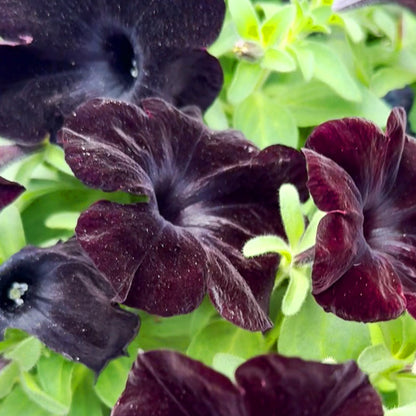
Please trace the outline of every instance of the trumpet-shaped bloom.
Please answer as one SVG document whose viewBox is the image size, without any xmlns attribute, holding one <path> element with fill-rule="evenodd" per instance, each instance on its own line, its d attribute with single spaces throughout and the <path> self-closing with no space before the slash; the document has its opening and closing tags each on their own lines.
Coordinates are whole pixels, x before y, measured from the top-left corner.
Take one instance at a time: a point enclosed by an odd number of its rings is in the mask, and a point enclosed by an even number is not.
<svg viewBox="0 0 416 416">
<path fill-rule="evenodd" d="M 45 248 L 26 247 L 0 266 L 0 334 L 9 327 L 23 330 L 37 337 L 50 348 L 74 360 L 81 362 L 97 372 L 101 371 L 109 360 L 123 354 L 125 348 L 137 332 L 139 324 L 138 317 L 134 314 L 122 310 L 111 303 L 112 291 L 108 284 L 79 246 L 74 239 L 66 243 L 60 243 L 53 247 Z"/>
<path fill-rule="evenodd" d="M 373 321 L 393 319 L 406 309 L 416 318 L 416 195 L 414 188 L 416 177 L 416 140 L 405 135 L 406 118 L 403 109 L 394 109 L 389 117 L 385 134 L 370 122 L 360 119 L 346 119 L 327 122 L 315 129 L 308 140 L 304 151 L 308 167 L 308 186 L 317 207 L 327 213 L 318 226 L 312 275 L 314 297 L 323 307 L 345 319 L 361 321 Z"/>
<path fill-rule="evenodd" d="M 99 201 L 80 216 L 76 230 L 79 242 L 110 282 L 117 295 L 115 300 L 163 316 L 186 313 L 197 307 L 206 292 L 223 317 L 240 326 L 254 330 L 263 330 L 270 327 L 267 311 L 276 271 L 277 257 L 272 255 L 254 259 L 245 259 L 241 252 L 244 243 L 255 235 L 269 233 L 284 235 L 278 208 L 278 189 L 282 183 L 290 182 L 298 186 L 302 197 L 306 198 L 306 170 L 303 155 L 295 150 L 281 146 L 271 146 L 261 152 L 236 131 L 211 132 L 194 116 L 186 115 L 160 99 L 145 99 L 140 107 L 110 100 L 94 100 L 83 105 L 67 121 L 60 135 L 68 163 L 77 177 L 87 185 L 109 191 L 119 190 L 148 197 L 149 202 L 126 205 Z"/>
<path fill-rule="evenodd" d="M 130 373 L 126 388 L 112 412 L 112 416 L 172 416 L 193 415 L 216 416 L 294 416 L 299 415 L 322 416 L 382 416 L 383 412 L 380 398 L 370 384 L 367 377 L 360 371 L 354 362 L 332 365 L 304 361 L 296 358 L 288 358 L 276 355 L 265 355 L 254 358 L 241 365 L 235 372 L 236 385 L 226 377 L 199 362 L 177 353 L 169 351 L 151 351 L 139 355 Z"/>
<path fill-rule="evenodd" d="M 22 144 L 30 145 L 42 141 L 49 133 L 53 136 L 62 125 L 63 118 L 82 102 L 95 97 L 119 98 L 133 103 L 146 96 L 159 96 L 180 106 L 194 104 L 204 109 L 213 101 L 222 86 L 222 72 L 217 60 L 208 54 L 204 48 L 214 41 L 221 28 L 225 8 L 223 0 L 67 0 L 0 0 L 0 135 Z"/>
</svg>

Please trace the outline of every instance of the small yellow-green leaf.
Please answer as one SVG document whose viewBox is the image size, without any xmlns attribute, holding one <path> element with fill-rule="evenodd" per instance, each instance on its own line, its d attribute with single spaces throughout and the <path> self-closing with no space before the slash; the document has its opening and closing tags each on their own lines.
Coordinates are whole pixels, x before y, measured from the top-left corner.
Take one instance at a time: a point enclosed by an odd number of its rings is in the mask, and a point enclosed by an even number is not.
<svg viewBox="0 0 416 416">
<path fill-rule="evenodd" d="M 279 192 L 279 203 L 281 215 L 285 231 L 291 248 L 294 249 L 298 244 L 304 232 L 304 218 L 298 192 L 294 185 L 288 183 L 281 186 Z"/>
<path fill-rule="evenodd" d="M 263 45 L 267 47 L 280 43 L 286 36 L 293 22 L 296 15 L 296 9 L 295 5 L 286 5 L 278 11 L 270 18 L 265 21 L 262 26 L 261 29 Z"/>
<path fill-rule="evenodd" d="M 289 270 L 289 274 L 290 278 L 288 287 L 282 301 L 282 311 L 284 315 L 289 316 L 295 315 L 301 308 L 305 300 L 310 288 L 310 279 L 303 270 L 300 270 L 292 266 Z"/>
<path fill-rule="evenodd" d="M 228 0 L 228 6 L 233 20 L 241 37 L 244 39 L 260 40 L 259 29 L 259 23 L 256 12 L 253 6 L 249 0 Z"/>
<path fill-rule="evenodd" d="M 243 248 L 243 255 L 246 257 L 252 257 L 270 253 L 278 253 L 286 257 L 291 258 L 290 249 L 288 245 L 281 237 L 273 235 L 261 235 L 263 236 L 258 236 L 251 239 L 246 242 Z"/>
</svg>

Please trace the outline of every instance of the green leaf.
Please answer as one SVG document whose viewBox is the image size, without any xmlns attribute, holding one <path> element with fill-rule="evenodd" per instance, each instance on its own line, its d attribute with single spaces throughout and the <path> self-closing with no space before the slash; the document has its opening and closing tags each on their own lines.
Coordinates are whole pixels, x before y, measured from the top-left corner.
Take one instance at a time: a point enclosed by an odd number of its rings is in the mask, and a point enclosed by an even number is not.
<svg viewBox="0 0 416 416">
<path fill-rule="evenodd" d="M 385 412 L 384 416 L 414 416 L 416 413 L 416 402 L 414 401 L 413 403 L 405 406 L 393 409 L 390 409 Z"/>
<path fill-rule="evenodd" d="M 0 216 L 0 263 L 6 260 L 21 249 L 26 245 L 26 240 L 20 213 L 15 205 L 10 205 L 1 211 Z"/>
<path fill-rule="evenodd" d="M 273 71 L 280 72 L 290 72 L 296 70 L 296 62 L 288 52 L 274 48 L 266 49 L 263 59 L 261 61 L 261 66 L 266 69 Z"/>
<path fill-rule="evenodd" d="M 49 144 L 45 147 L 44 154 L 44 160 L 51 165 L 60 171 L 68 175 L 73 176 L 72 171 L 68 165 L 65 160 L 65 156 L 64 152 L 62 148 L 55 145 Z"/>
<path fill-rule="evenodd" d="M 132 343 L 128 347 L 128 356 L 124 356 L 111 361 L 109 363 L 99 376 L 94 388 L 95 392 L 100 399 L 107 407 L 111 408 L 113 407 L 123 391 L 128 377 L 128 374 L 137 356 L 138 348 L 140 341 L 139 337 L 136 337 Z"/>
<path fill-rule="evenodd" d="M 218 130 L 224 130 L 230 127 L 224 110 L 223 105 L 220 99 L 217 99 L 207 110 L 204 115 L 204 119 L 206 123 L 211 129 Z"/>
<path fill-rule="evenodd" d="M 22 373 L 21 376 L 21 385 L 24 391 L 30 399 L 40 407 L 44 408 L 47 411 L 55 415 L 66 415 L 69 411 L 69 406 L 60 402 L 43 391 L 39 386 L 36 380 L 35 376 L 29 373 Z"/>
<path fill-rule="evenodd" d="M 290 316 L 294 315 L 300 311 L 310 289 L 310 279 L 304 270 L 300 270 L 294 267 L 290 267 L 289 272 L 289 276 L 290 278 L 288 287 L 283 299 L 282 306 L 282 311 L 285 316 Z"/>
<path fill-rule="evenodd" d="M 261 78 L 263 73 L 263 69 L 256 63 L 252 63 L 245 61 L 240 61 L 237 66 L 230 86 L 227 93 L 228 100 L 233 104 L 237 104 L 241 102 L 251 95 L 255 89 Z"/>
<path fill-rule="evenodd" d="M 67 416 L 103 416 L 102 406 L 99 399 L 94 392 L 92 388 L 94 381 L 94 376 L 91 371 L 87 371 L 83 376 L 78 384 L 77 384 L 73 393 L 73 398 L 70 410 Z"/>
<path fill-rule="evenodd" d="M 42 351 L 43 345 L 39 340 L 34 337 L 28 337 L 23 340 L 19 343 L 11 350 L 4 354 L 4 358 L 11 360 L 16 361 L 19 365 L 22 371 L 28 371 L 35 366 L 39 359 Z"/>
<path fill-rule="evenodd" d="M 401 373 L 396 375 L 394 379 L 397 386 L 398 402 L 399 406 L 407 405 L 415 402 L 416 396 L 416 374 Z"/>
<path fill-rule="evenodd" d="M 259 29 L 259 23 L 256 12 L 251 3 L 250 0 L 228 0 L 228 6 L 233 20 L 241 37 L 244 39 L 260 40 Z"/>
<path fill-rule="evenodd" d="M 80 214 L 77 212 L 61 212 L 52 214 L 46 218 L 45 222 L 45 226 L 49 228 L 56 229 L 63 229 L 74 230 L 75 228 Z"/>
<path fill-rule="evenodd" d="M 53 352 L 48 352 L 50 353 L 46 356 L 41 357 L 37 364 L 37 373 L 42 390 L 64 406 L 69 408 L 72 398 L 72 393 L 71 384 L 74 367 L 74 363 L 67 360 L 58 354 Z"/>
<path fill-rule="evenodd" d="M 332 314 L 325 312 L 316 302 L 311 295 L 308 295 L 300 311 L 295 315 L 284 318 L 278 342 L 278 349 L 279 353 L 289 356 L 296 356 L 308 360 L 322 360 L 330 357 L 334 359 L 338 362 L 342 362 L 352 359 L 356 359 L 364 348 L 371 344 L 368 328 L 365 324 L 347 321 L 343 320 Z"/>
<path fill-rule="evenodd" d="M 366 373 L 372 375 L 387 374 L 385 373 L 398 371 L 404 367 L 406 363 L 404 361 L 395 359 L 383 343 L 366 347 L 359 356 L 357 362 L 360 368 Z"/>
<path fill-rule="evenodd" d="M 224 23 L 220 34 L 216 41 L 209 47 L 208 51 L 214 56 L 218 58 L 225 54 L 233 49 L 234 45 L 240 40 L 240 38 L 236 30 L 235 24 L 233 23 L 231 19 L 227 19 Z"/>
<path fill-rule="evenodd" d="M 240 357 L 235 356 L 231 354 L 225 353 L 217 353 L 213 359 L 212 367 L 217 371 L 223 374 L 233 381 L 235 380 L 234 375 L 236 370 L 245 360 Z"/>
<path fill-rule="evenodd" d="M 0 399 L 1 399 L 8 395 L 11 391 L 15 383 L 18 381 L 20 372 L 19 365 L 15 362 L 11 362 L 0 370 Z"/>
<path fill-rule="evenodd" d="M 314 76 L 319 80 L 331 87 L 334 91 L 347 101 L 358 102 L 363 98 L 357 84 L 348 71 L 346 67 L 335 52 L 328 46 L 324 44 L 310 41 L 305 41 L 301 47 L 299 44 L 298 48 L 307 49 L 313 53 L 316 65 L 314 67 Z"/>
<path fill-rule="evenodd" d="M 296 148 L 298 144 L 298 131 L 294 117 L 283 105 L 279 105 L 277 100 L 271 100 L 263 94 L 257 93 L 248 98 L 236 107 L 234 115 L 234 128 L 242 131 L 249 140 L 251 140 L 261 148 L 274 144 L 282 144 Z"/>
<path fill-rule="evenodd" d="M 177 350 L 181 352 L 185 352 L 190 342 L 190 333 L 189 331 L 193 314 L 181 315 L 168 318 L 163 318 L 146 314 L 144 313 L 140 313 L 141 321 L 141 327 L 137 339 L 139 348 L 145 350 L 168 348 Z"/>
<path fill-rule="evenodd" d="M 298 47 L 296 44 L 293 44 L 289 47 L 296 57 L 298 64 L 303 76 L 304 80 L 307 82 L 311 81 L 315 71 L 315 64 L 316 66 L 315 58 L 313 52 L 308 49 L 302 47 Z"/>
<path fill-rule="evenodd" d="M 326 214 L 325 212 L 317 210 L 314 214 L 307 227 L 304 233 L 298 246 L 297 251 L 299 253 L 312 247 L 315 245 L 316 239 L 317 229 L 320 221 Z"/>
<path fill-rule="evenodd" d="M 280 211 L 284 228 L 291 248 L 294 249 L 298 244 L 304 232 L 304 218 L 297 188 L 293 184 L 286 183 L 281 186 L 279 192 L 279 201 Z"/>
<path fill-rule="evenodd" d="M 371 80 L 370 88 L 376 95 L 381 97 L 387 94 L 391 90 L 403 88 L 407 85 L 413 83 L 416 79 L 416 72 L 403 69 L 399 67 L 387 67 L 379 69 L 372 77 Z"/>
<path fill-rule="evenodd" d="M 267 352 L 263 336 L 260 332 L 250 332 L 237 327 L 230 323 L 225 321 L 217 321 L 209 325 L 200 331 L 192 340 L 187 350 L 186 354 L 193 358 L 201 361 L 207 365 L 212 365 L 215 355 L 219 353 L 227 353 L 245 359 Z"/>
<path fill-rule="evenodd" d="M 31 401 L 23 391 L 21 387 L 17 385 L 7 397 L 1 402 L 0 407 L 0 416 L 51 416 L 51 414 Z"/>
<path fill-rule="evenodd" d="M 29 335 L 25 332 L 17 329 L 11 328 L 6 328 L 4 335 L 4 339 L 0 342 L 0 353 L 3 353 L 13 348 L 18 344 L 25 339 L 29 337 Z"/>
<path fill-rule="evenodd" d="M 258 236 L 251 239 L 246 242 L 243 248 L 243 255 L 246 257 L 253 257 L 265 254 L 272 253 L 278 253 L 286 257 L 290 262 L 291 258 L 291 253 L 290 248 L 288 245 L 281 237 L 272 235 L 261 235 L 263 236 Z"/>
<path fill-rule="evenodd" d="M 283 7 L 272 16 L 263 23 L 261 29 L 262 38 L 262 42 L 264 46 L 271 46 L 279 43 L 286 37 L 289 30 L 295 18 L 296 14 L 296 9 L 295 5 L 288 5 Z"/>
<path fill-rule="evenodd" d="M 363 87 L 361 87 L 363 100 L 359 103 L 355 103 L 343 100 L 324 84 L 316 80 L 306 83 L 297 81 L 267 87 L 266 93 L 274 100 L 279 100 L 280 104 L 290 111 L 299 127 L 304 127 L 315 126 L 332 119 L 357 116 L 366 118 L 372 121 L 379 126 L 384 126 L 391 110 L 387 104 L 377 97 L 371 92 Z"/>
</svg>

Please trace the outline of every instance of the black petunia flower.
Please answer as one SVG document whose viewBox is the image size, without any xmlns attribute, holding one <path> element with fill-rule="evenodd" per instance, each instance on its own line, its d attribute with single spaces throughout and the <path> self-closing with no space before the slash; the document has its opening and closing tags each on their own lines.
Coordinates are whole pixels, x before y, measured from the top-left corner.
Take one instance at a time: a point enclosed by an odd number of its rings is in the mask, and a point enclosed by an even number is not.
<svg viewBox="0 0 416 416">
<path fill-rule="evenodd" d="M 381 400 L 365 376 L 353 361 L 342 364 L 332 365 L 273 355 L 258 356 L 242 364 L 235 372 L 235 385 L 228 378 L 197 361 L 172 351 L 152 351 L 140 354 L 133 366 L 125 389 L 113 410 L 112 416 L 172 416 L 193 415 L 216 416 L 296 416 L 300 415 L 321 416 L 383 416 Z"/>
<path fill-rule="evenodd" d="M 138 317 L 111 304 L 112 290 L 74 239 L 66 243 L 60 243 L 53 247 L 43 249 L 29 246 L 14 255 L 0 267 L 0 334 L 9 327 L 23 330 L 37 337 L 50 348 L 67 357 L 81 362 L 97 372 L 101 371 L 109 360 L 123 354 L 125 348 L 137 332 L 139 325 Z"/>
<path fill-rule="evenodd" d="M 23 192 L 25 188 L 19 184 L 15 182 L 11 182 L 1 177 L 0 178 L 0 210 L 7 206 L 12 202 Z"/>
<path fill-rule="evenodd" d="M 180 106 L 194 104 L 205 110 L 214 99 L 222 86 L 222 72 L 218 61 L 207 53 L 204 48 L 215 40 L 221 28 L 225 10 L 224 0 L 46 0 L 0 0 L 0 135 L 25 145 L 32 145 L 43 140 L 49 133 L 53 136 L 62 125 L 63 118 L 82 102 L 95 97 L 119 98 L 131 102 L 137 102 L 142 97 L 159 96 Z"/>
<path fill-rule="evenodd" d="M 374 321 L 394 319 L 406 309 L 416 318 L 416 194 L 413 189 L 416 182 L 416 140 L 405 135 L 406 120 L 404 109 L 394 109 L 389 117 L 385 134 L 372 123 L 361 119 L 346 119 L 327 122 L 315 129 L 309 138 L 303 151 L 306 157 L 308 169 L 308 186 L 317 207 L 328 213 L 321 221 L 318 227 L 312 276 L 314 297 L 326 309 L 345 319 L 360 321 Z"/>
<path fill-rule="evenodd" d="M 302 197 L 306 198 L 306 171 L 303 154 L 287 147 L 271 146 L 261 152 L 236 131 L 211 132 L 197 118 L 186 115 L 160 99 L 142 100 L 141 108 L 121 102 L 106 100 L 94 100 L 83 105 L 67 121 L 60 135 L 68 163 L 78 178 L 88 185 L 108 191 L 120 190 L 134 194 L 145 194 L 150 202 L 127 205 L 105 202 L 96 203 L 80 216 L 76 230 L 79 242 L 110 282 L 117 294 L 115 300 L 151 313 L 166 316 L 190 312 L 198 306 L 207 290 L 212 301 L 223 317 L 238 325 L 251 330 L 264 330 L 270 327 L 267 310 L 276 270 L 277 256 L 269 256 L 248 260 L 243 257 L 241 250 L 245 242 L 255 235 L 269 233 L 284 235 L 277 205 L 277 191 L 282 183 L 291 182 L 299 187 Z"/>
</svg>

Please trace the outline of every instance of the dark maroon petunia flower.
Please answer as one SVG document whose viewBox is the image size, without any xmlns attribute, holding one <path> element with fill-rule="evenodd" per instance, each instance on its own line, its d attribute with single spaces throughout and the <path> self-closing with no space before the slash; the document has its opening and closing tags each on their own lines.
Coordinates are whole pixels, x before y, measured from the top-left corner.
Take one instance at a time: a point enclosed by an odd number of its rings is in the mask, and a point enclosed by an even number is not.
<svg viewBox="0 0 416 416">
<path fill-rule="evenodd" d="M 32 145 L 43 140 L 49 133 L 53 136 L 62 125 L 63 119 L 78 105 L 88 99 L 98 97 L 117 98 L 134 103 L 143 97 L 159 96 L 179 106 L 194 104 L 205 110 L 214 99 L 222 86 L 222 72 L 218 61 L 203 49 L 214 41 L 221 28 L 225 11 L 224 0 L 36 0 L 0 0 L 0 135 L 25 145 Z"/>
<path fill-rule="evenodd" d="M 23 330 L 37 337 L 50 348 L 67 357 L 81 362 L 98 373 L 110 360 L 125 353 L 124 349 L 136 334 L 139 326 L 139 321 L 136 315 L 122 310 L 111 303 L 112 291 L 108 284 L 79 246 L 74 239 L 66 243 L 60 243 L 53 247 L 47 248 L 26 247 L 0 266 L 0 334 L 9 327 Z"/>
<path fill-rule="evenodd" d="M 0 177 L 0 210 L 7 206 L 17 198 L 25 189 L 25 188 L 16 182 L 12 182 Z"/>
<path fill-rule="evenodd" d="M 332 365 L 273 355 L 258 356 L 242 364 L 235 372 L 236 385 L 232 383 L 228 378 L 197 361 L 172 351 L 150 351 L 139 355 L 130 373 L 126 388 L 113 410 L 112 416 L 183 416 L 187 415 L 220 416 L 299 416 L 303 415 L 316 416 L 383 416 L 381 399 L 354 362 Z"/>
<path fill-rule="evenodd" d="M 394 109 L 389 117 L 385 134 L 370 122 L 360 119 L 346 119 L 327 122 L 317 128 L 308 139 L 304 152 L 308 167 L 308 187 L 318 208 L 328 213 L 321 221 L 318 228 L 312 276 L 314 297 L 326 309 L 345 319 L 367 322 L 394 319 L 406 309 L 416 318 L 416 194 L 413 189 L 416 182 L 416 140 L 405 135 L 406 120 L 404 109 Z"/>
<path fill-rule="evenodd" d="M 335 11 L 339 11 L 355 7 L 360 7 L 375 3 L 392 3 L 399 4 L 412 10 L 416 11 L 416 0 L 398 0 L 394 1 L 384 0 L 334 0 L 333 4 L 333 8 Z"/>
<path fill-rule="evenodd" d="M 245 242 L 255 235 L 269 233 L 284 235 L 277 204 L 277 191 L 282 183 L 291 182 L 299 187 L 302 197 L 306 198 L 306 171 L 303 154 L 287 147 L 273 146 L 260 151 L 236 131 L 214 132 L 207 129 L 198 118 L 186 115 L 160 99 L 145 99 L 140 107 L 109 100 L 94 100 L 80 107 L 66 123 L 60 135 L 68 163 L 78 178 L 88 185 L 108 191 L 119 190 L 148 197 L 150 202 L 127 205 L 105 202 L 98 202 L 80 216 L 76 230 L 78 240 L 118 294 L 115 300 L 151 313 L 166 316 L 190 312 L 198 306 L 207 290 L 212 301 L 223 317 L 238 325 L 251 330 L 264 330 L 270 327 L 267 311 L 276 271 L 277 255 L 247 260 L 240 252 Z"/>
</svg>

